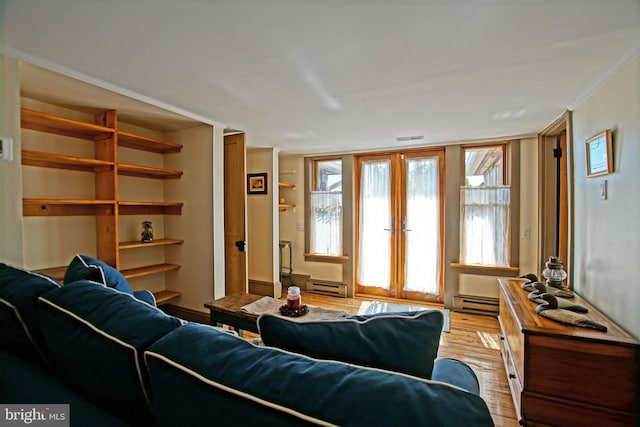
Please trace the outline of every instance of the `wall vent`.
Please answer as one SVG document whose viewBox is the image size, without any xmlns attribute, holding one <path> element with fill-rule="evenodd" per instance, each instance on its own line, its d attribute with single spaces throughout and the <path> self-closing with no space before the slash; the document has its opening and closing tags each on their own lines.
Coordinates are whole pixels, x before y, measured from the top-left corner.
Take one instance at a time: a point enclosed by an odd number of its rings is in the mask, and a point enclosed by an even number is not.
<svg viewBox="0 0 640 427">
<path fill-rule="evenodd" d="M 415 135 L 417 136 L 413 136 L 397 137 L 396 140 L 398 142 L 410 142 L 420 140 L 424 140 L 424 135 Z"/>
<path fill-rule="evenodd" d="M 499 299 L 497 298 L 469 295 L 458 295 L 454 297 L 454 311 L 465 312 L 477 314 L 496 316 L 499 312 Z"/>
<path fill-rule="evenodd" d="M 308 292 L 326 295 L 346 298 L 347 294 L 347 289 L 346 284 L 338 282 L 310 279 L 307 283 L 306 291 Z"/>
</svg>

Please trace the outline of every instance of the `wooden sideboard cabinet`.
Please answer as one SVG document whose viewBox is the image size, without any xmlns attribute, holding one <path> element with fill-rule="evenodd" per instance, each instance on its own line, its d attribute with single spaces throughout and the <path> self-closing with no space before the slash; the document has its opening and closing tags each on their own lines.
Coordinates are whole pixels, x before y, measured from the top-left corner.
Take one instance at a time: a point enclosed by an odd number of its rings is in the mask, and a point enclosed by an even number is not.
<svg viewBox="0 0 640 427">
<path fill-rule="evenodd" d="M 638 414 L 638 342 L 577 294 L 572 301 L 589 309 L 588 317 L 607 326 L 607 332 L 567 325 L 540 316 L 534 311 L 537 304 L 528 300 L 526 291 L 520 289 L 524 279 L 499 278 L 501 292 L 499 314 L 501 351 L 516 411 L 521 424 L 529 426 L 637 426 L 639 421 Z"/>
</svg>

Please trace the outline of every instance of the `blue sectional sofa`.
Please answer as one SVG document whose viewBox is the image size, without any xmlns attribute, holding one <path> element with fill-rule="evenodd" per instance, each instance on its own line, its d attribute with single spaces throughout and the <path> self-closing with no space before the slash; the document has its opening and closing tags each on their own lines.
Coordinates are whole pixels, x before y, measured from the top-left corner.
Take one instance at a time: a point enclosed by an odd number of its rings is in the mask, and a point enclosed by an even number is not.
<svg viewBox="0 0 640 427">
<path fill-rule="evenodd" d="M 269 318 L 259 319 L 266 336 L 273 336 L 271 345 L 258 346 L 237 336 L 210 326 L 186 322 L 165 314 L 151 302 L 139 299 L 126 289 L 116 289 L 105 273 L 89 280 L 70 273 L 63 285 L 44 275 L 0 264 L 0 405 L 20 405 L 25 411 L 37 404 L 69 404 L 71 426 L 185 426 L 218 425 L 294 426 L 311 424 L 357 426 L 493 426 L 492 418 L 479 392 L 477 379 L 468 365 L 452 359 L 424 360 L 426 369 L 409 368 L 410 375 L 401 366 L 393 372 L 377 354 L 357 365 L 350 360 L 358 339 L 373 342 L 367 335 L 374 331 L 383 336 L 391 335 L 396 320 L 424 328 L 423 322 L 434 322 L 412 314 L 341 320 L 328 328 L 335 347 L 348 340 L 352 348 L 326 358 L 314 357 L 280 348 L 277 330 L 304 327 L 299 324 L 281 324 Z M 408 365 L 420 363 L 434 351 L 418 344 L 415 349 L 394 348 L 394 352 L 415 351 L 420 356 L 406 358 Z M 319 324 L 309 328 L 309 335 L 327 335 L 326 325 Z M 302 347 L 298 351 L 312 355 L 314 346 Z M 98 265 L 105 272 L 111 267 Z M 393 345 L 393 337 L 384 338 Z"/>
</svg>

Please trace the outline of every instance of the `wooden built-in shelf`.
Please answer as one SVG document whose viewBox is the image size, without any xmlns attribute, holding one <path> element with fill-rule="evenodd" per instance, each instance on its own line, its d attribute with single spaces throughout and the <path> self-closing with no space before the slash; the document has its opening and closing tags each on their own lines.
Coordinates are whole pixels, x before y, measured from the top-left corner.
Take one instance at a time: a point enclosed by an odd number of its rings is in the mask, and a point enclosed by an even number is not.
<svg viewBox="0 0 640 427">
<path fill-rule="evenodd" d="M 294 189 L 295 187 L 295 185 L 293 184 L 281 182 L 278 183 L 278 184 L 280 188 L 287 188 Z"/>
<path fill-rule="evenodd" d="M 127 279 L 145 276 L 149 275 L 163 272 L 176 270 L 180 269 L 180 265 L 167 263 L 153 265 L 121 270 L 121 272 L 125 277 Z"/>
<path fill-rule="evenodd" d="M 122 175 L 146 178 L 165 179 L 178 179 L 183 175 L 183 171 L 137 165 L 122 163 L 118 163 L 118 174 Z"/>
<path fill-rule="evenodd" d="M 293 204 L 280 204 L 278 205 L 279 209 L 284 210 L 291 208 L 295 208 L 297 206 Z"/>
<path fill-rule="evenodd" d="M 168 302 L 181 296 L 181 293 L 176 291 L 164 290 L 165 291 L 154 292 L 154 297 L 156 301 L 157 306 L 159 306 Z"/>
<path fill-rule="evenodd" d="M 156 239 L 150 242 L 144 243 L 137 241 L 119 242 L 119 250 L 130 249 L 147 247 L 160 246 L 171 245 L 182 244 L 185 240 L 177 239 Z"/>
<path fill-rule="evenodd" d="M 61 267 L 55 267 L 44 269 L 34 270 L 35 273 L 38 273 L 46 275 L 62 283 L 64 278 L 64 277 L 67 267 L 65 266 Z"/>
<path fill-rule="evenodd" d="M 65 118 L 21 108 L 21 128 L 45 132 L 60 135 L 89 140 L 96 140 L 114 135 L 116 130 L 107 127 Z"/>
<path fill-rule="evenodd" d="M 100 200 L 78 199 L 51 199 L 29 198 L 23 198 L 23 216 L 69 216 L 98 215 L 113 214 L 115 204 L 115 200 Z"/>
<path fill-rule="evenodd" d="M 125 201 L 118 201 L 119 213 L 123 215 L 136 215 L 143 214 L 150 215 L 155 214 L 166 215 L 180 215 L 183 203 L 179 202 L 147 202 Z"/>
<path fill-rule="evenodd" d="M 118 146 L 123 147 L 146 151 L 165 154 L 174 153 L 179 153 L 182 149 L 182 145 L 171 142 L 159 140 L 121 131 L 117 132 L 118 138 Z"/>
<path fill-rule="evenodd" d="M 28 150 L 22 150 L 22 165 L 74 170 L 90 172 L 96 172 L 109 170 L 114 167 L 114 162 L 43 152 Z M 137 165 L 122 163 L 118 163 L 118 174 L 123 175 L 147 178 L 166 179 L 175 179 L 179 178 L 183 175 L 182 171 L 176 170 Z"/>
<path fill-rule="evenodd" d="M 29 150 L 22 150 L 22 165 L 30 166 L 54 168 L 90 172 L 110 171 L 114 166 L 114 162 L 65 155 Z"/>
</svg>

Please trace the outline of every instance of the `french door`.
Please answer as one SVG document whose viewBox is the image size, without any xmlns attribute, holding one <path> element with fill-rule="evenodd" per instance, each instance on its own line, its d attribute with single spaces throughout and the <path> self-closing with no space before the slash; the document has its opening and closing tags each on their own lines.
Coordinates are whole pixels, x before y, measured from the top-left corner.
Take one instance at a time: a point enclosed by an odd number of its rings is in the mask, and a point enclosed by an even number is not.
<svg viewBox="0 0 640 427">
<path fill-rule="evenodd" d="M 436 149 L 365 155 L 359 156 L 356 167 L 357 217 L 356 292 L 397 298 L 443 302 L 443 285 L 442 274 L 443 252 L 442 237 L 443 233 L 444 185 L 444 150 Z"/>
</svg>

